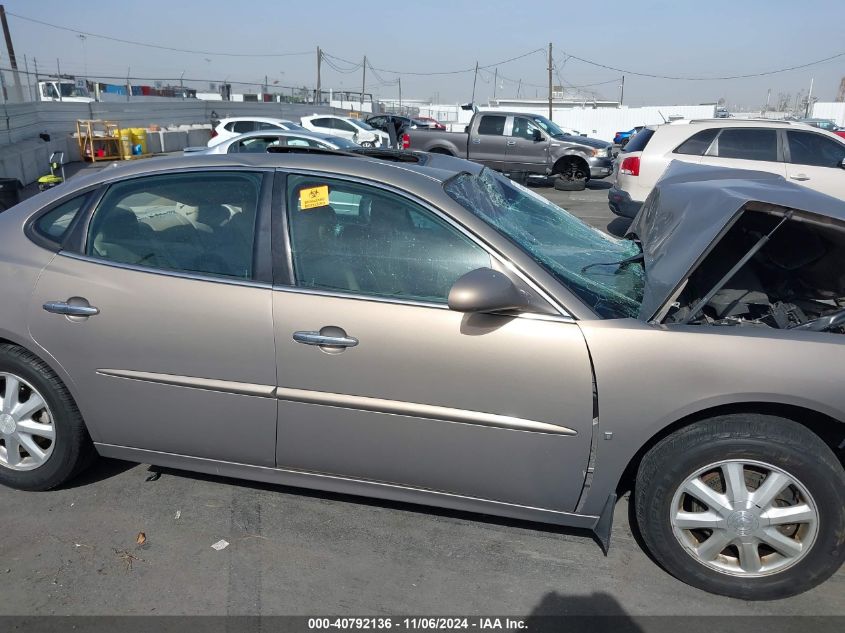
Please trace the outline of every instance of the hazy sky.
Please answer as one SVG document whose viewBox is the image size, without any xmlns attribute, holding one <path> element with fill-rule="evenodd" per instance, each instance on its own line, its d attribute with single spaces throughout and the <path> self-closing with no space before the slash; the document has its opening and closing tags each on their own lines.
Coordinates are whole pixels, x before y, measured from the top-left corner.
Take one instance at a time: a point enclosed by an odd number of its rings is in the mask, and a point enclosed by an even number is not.
<svg viewBox="0 0 845 633">
<path fill-rule="evenodd" d="M 18 61 L 37 59 L 40 71 L 55 72 L 57 56 L 65 73 L 125 76 L 129 66 L 134 77 L 188 78 L 262 83 L 266 74 L 271 84 L 315 86 L 317 45 L 329 54 L 358 63 L 365 54 L 378 72 L 367 72 L 367 90 L 381 97 L 397 97 L 397 85 L 378 85 L 395 80 L 396 75 L 384 70 L 401 71 L 403 99 L 438 97 L 446 103 L 471 99 L 474 72 L 428 76 L 409 74 L 458 70 L 487 65 L 539 49 L 545 50 L 497 67 L 504 78 L 495 89 L 499 97 L 516 97 L 518 79 L 523 81 L 521 96 L 547 96 L 546 47 L 552 41 L 556 68 L 566 85 L 609 83 L 593 87 L 603 98 L 618 99 L 620 73 L 566 58 L 566 53 L 635 72 L 691 77 L 714 77 L 761 72 L 797 65 L 845 52 L 844 0 L 673 0 L 608 0 L 588 2 L 420 0 L 395 2 L 215 0 L 1 0 L 9 12 L 90 33 L 206 53 L 189 53 L 161 50 L 89 36 L 83 41 L 75 34 L 8 16 Z M 689 104 L 726 99 L 729 105 L 761 106 L 770 87 L 773 101 L 779 93 L 798 93 L 815 77 L 814 94 L 824 101 L 833 101 L 845 69 L 844 56 L 812 67 L 759 78 L 712 81 L 683 81 L 625 76 L 625 102 L 630 105 Z M 361 70 L 344 74 L 323 64 L 323 87 L 360 91 Z M 475 100 L 482 103 L 493 95 L 492 67 L 479 75 Z M 286 57 L 234 57 L 226 54 L 272 54 L 308 52 Z M 0 42 L 1 66 L 9 65 L 5 48 Z M 330 59 L 341 69 L 349 66 Z"/>
</svg>

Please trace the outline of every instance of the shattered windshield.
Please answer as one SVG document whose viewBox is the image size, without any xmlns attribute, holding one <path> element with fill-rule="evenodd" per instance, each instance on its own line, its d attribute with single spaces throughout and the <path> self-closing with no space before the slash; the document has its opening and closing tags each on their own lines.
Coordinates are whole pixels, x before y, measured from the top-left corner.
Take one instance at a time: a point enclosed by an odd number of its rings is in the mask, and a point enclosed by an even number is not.
<svg viewBox="0 0 845 633">
<path fill-rule="evenodd" d="M 529 254 L 562 283 L 577 295 L 599 315 L 607 318 L 634 317 L 638 314 L 643 292 L 645 273 L 640 261 L 622 262 L 640 256 L 640 247 L 632 241 L 614 238 L 591 227 L 541 196 L 486 168 L 478 174 L 461 173 L 446 182 L 444 188 L 447 194 L 471 212 L 482 219 Z"/>
</svg>

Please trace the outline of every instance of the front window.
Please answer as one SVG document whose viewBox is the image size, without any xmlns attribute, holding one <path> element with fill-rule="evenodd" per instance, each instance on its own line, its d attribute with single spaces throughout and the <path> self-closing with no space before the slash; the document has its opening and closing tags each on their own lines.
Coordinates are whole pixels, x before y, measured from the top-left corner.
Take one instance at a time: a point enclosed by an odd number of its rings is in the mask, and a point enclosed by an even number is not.
<svg viewBox="0 0 845 633">
<path fill-rule="evenodd" d="M 288 215 L 291 249 L 297 286 L 404 300 L 446 303 L 450 288 L 459 277 L 473 269 L 491 266 L 491 258 L 484 250 L 427 209 L 404 197 L 369 185 L 309 176 L 289 176 L 288 181 Z"/>
<path fill-rule="evenodd" d="M 477 175 L 462 173 L 447 181 L 444 186 L 446 193 L 468 210 L 486 222 L 528 254 L 600 315 L 607 318 L 635 317 L 639 311 L 645 278 L 643 266 L 639 262 L 620 263 L 641 253 L 635 242 L 613 238 L 589 226 L 539 195 L 486 168 Z"/>
<path fill-rule="evenodd" d="M 68 83 L 61 83 L 60 88 L 62 97 L 89 97 L 89 93 L 85 88 Z"/>
<path fill-rule="evenodd" d="M 534 116 L 531 120 L 535 123 L 547 133 L 551 136 L 565 136 L 569 135 L 565 131 L 552 121 L 542 116 Z"/>
<path fill-rule="evenodd" d="M 375 129 L 366 122 L 354 119 L 346 119 L 355 126 L 359 128 L 363 129 L 367 131 L 372 131 Z"/>
</svg>

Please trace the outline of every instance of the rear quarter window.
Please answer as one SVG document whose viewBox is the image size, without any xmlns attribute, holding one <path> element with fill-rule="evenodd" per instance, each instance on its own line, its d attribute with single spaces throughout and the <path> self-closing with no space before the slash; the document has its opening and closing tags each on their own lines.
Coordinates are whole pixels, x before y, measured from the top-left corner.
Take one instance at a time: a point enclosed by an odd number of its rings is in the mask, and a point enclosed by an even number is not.
<svg viewBox="0 0 845 633">
<path fill-rule="evenodd" d="M 42 215 L 32 224 L 32 229 L 41 237 L 56 244 L 61 244 L 70 226 L 85 203 L 89 194 L 83 194 L 61 204 Z"/>
<path fill-rule="evenodd" d="M 698 132 L 688 139 L 677 148 L 674 153 L 688 155 L 703 156 L 714 140 L 719 132 L 719 128 L 713 128 L 704 130 Z"/>
<path fill-rule="evenodd" d="M 626 145 L 621 151 L 624 153 L 633 152 L 638 152 L 643 151 L 654 134 L 654 130 L 646 128 L 636 134 Z"/>
</svg>

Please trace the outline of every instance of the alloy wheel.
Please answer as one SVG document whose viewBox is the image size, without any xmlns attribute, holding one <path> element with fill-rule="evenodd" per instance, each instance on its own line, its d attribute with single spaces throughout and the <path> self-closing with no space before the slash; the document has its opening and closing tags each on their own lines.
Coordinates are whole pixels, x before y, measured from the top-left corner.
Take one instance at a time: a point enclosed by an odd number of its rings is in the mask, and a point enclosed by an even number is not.
<svg viewBox="0 0 845 633">
<path fill-rule="evenodd" d="M 52 454 L 56 440 L 56 431 L 53 418 L 45 399 L 33 386 L 21 377 L 11 373 L 0 372 L 0 466 L 19 471 L 33 470 L 43 465 Z"/>
<path fill-rule="evenodd" d="M 689 476 L 676 491 L 670 507 L 670 520 L 674 534 L 687 553 L 700 563 L 719 572 L 733 576 L 758 577 L 778 573 L 792 566 L 805 557 L 812 547 L 818 530 L 819 516 L 817 506 L 805 486 L 795 477 L 773 465 L 753 460 L 724 460 L 705 466 Z"/>
</svg>

